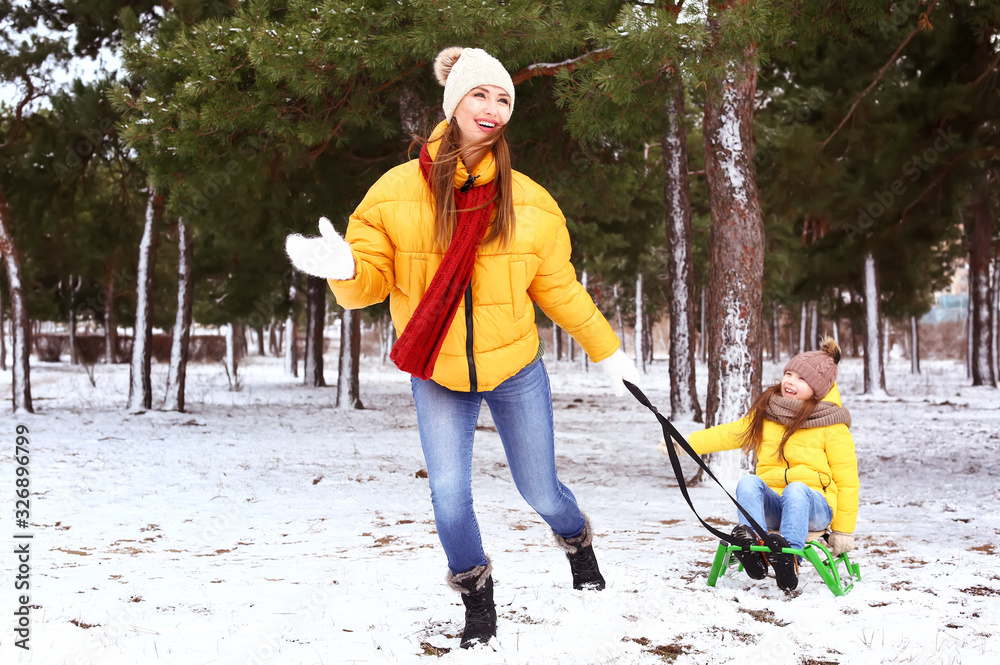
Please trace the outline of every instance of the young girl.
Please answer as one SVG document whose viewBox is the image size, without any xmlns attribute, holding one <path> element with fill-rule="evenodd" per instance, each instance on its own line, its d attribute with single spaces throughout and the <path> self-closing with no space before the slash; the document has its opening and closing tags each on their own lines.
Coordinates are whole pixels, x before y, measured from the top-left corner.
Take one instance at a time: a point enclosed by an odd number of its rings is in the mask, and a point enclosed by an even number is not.
<svg viewBox="0 0 1000 665">
<path fill-rule="evenodd" d="M 741 420 L 694 433 L 689 438 L 692 448 L 700 454 L 738 448 L 755 459 L 755 474 L 742 477 L 737 485 L 736 499 L 757 523 L 777 533 L 773 536 L 782 547 L 803 548 L 808 531 L 832 530 L 828 541 L 832 553 L 836 555 L 853 549 L 859 498 L 859 481 L 855 448 L 849 429 L 851 421 L 849 412 L 844 408 L 835 382 L 841 351 L 834 339 L 824 338 L 820 350 L 798 354 L 786 365 L 781 382 L 764 391 Z M 798 584 L 796 556 L 789 554 L 764 554 L 747 550 L 735 553 L 751 579 L 764 579 L 769 565 L 773 568 L 779 589 L 791 592 Z M 731 533 L 742 547 L 764 544 L 738 509 L 738 524 Z"/>
<path fill-rule="evenodd" d="M 448 559 L 450 585 L 461 593 L 466 609 L 462 648 L 486 642 L 497 633 L 490 559 L 485 554 L 473 505 L 471 486 L 473 438 L 482 400 L 490 407 L 517 489 L 547 523 L 570 561 L 574 589 L 602 589 L 605 584 L 591 546 L 593 531 L 572 493 L 558 479 L 555 465 L 552 399 L 534 318 L 534 302 L 608 373 L 615 394 L 624 394 L 623 377 L 637 383 L 638 375 L 609 324 L 576 278 L 565 219 L 551 196 L 531 179 L 512 169 L 505 132 L 514 107 L 515 92 L 511 78 L 499 61 L 480 49 L 450 47 L 435 59 L 435 74 L 444 88 L 443 107 L 446 120 L 435 127 L 417 159 L 392 169 L 374 184 L 351 217 L 344 241 L 325 218 L 320 220 L 321 238 L 288 237 L 285 248 L 296 268 L 328 280 L 340 306 L 357 309 L 390 298 L 390 312 L 400 338 L 390 354 L 397 366 L 410 373 L 437 532 Z"/>
</svg>

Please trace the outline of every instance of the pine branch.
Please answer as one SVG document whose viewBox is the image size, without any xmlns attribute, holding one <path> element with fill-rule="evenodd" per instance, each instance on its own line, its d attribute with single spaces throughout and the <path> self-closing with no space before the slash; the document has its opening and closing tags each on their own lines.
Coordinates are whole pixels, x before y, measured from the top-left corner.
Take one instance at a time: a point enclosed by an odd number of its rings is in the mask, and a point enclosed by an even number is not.
<svg viewBox="0 0 1000 665">
<path fill-rule="evenodd" d="M 899 223 L 901 224 L 905 222 L 907 214 L 928 194 L 942 182 L 946 175 L 957 165 L 968 161 L 980 159 L 1000 154 L 1000 149 L 991 149 L 989 150 L 981 150 L 967 151 L 957 156 L 946 164 L 941 171 L 901 213 Z"/>
<path fill-rule="evenodd" d="M 869 85 L 856 99 L 843 119 L 821 145 L 822 150 L 845 125 L 851 117 L 860 103 L 879 83 L 887 71 L 896 61 L 900 54 L 904 49 L 917 34 L 925 29 L 933 29 L 927 17 L 936 5 L 939 0 L 934 0 L 918 21 L 918 25 L 907 37 L 878 72 L 875 78 Z"/>
<path fill-rule="evenodd" d="M 23 115 L 23 111 L 28 103 L 47 94 L 44 89 L 36 91 L 32 80 L 30 76 L 23 76 L 26 87 L 25 94 L 16 107 L 13 121 L 6 140 L 0 144 L 0 153 L 14 143 L 24 128 Z"/>
<path fill-rule="evenodd" d="M 993 72 L 1000 62 L 1000 52 L 994 59 L 981 75 L 975 79 L 975 80 L 968 84 L 969 89 L 975 87 L 984 80 L 987 76 Z"/>
<path fill-rule="evenodd" d="M 573 71 L 583 64 L 599 61 L 613 57 L 613 53 L 608 48 L 602 48 L 574 58 L 568 59 L 558 63 L 535 63 L 522 68 L 511 77 L 515 86 L 530 78 L 537 76 L 551 76 L 563 71 Z"/>
</svg>

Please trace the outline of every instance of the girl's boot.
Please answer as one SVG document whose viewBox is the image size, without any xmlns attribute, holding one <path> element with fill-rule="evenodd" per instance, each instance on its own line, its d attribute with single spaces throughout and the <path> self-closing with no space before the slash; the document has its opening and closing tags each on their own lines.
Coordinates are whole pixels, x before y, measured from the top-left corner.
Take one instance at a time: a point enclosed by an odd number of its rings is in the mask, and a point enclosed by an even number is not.
<svg viewBox="0 0 1000 665">
<path fill-rule="evenodd" d="M 599 569 L 598 563 L 592 547 L 592 530 L 589 518 L 585 517 L 585 525 L 583 531 L 577 536 L 566 538 L 556 534 L 555 539 L 565 552 L 570 563 L 574 589 L 583 590 L 601 590 L 605 588 L 605 581 Z"/>
<path fill-rule="evenodd" d="M 487 644 L 496 634 L 497 617 L 493 594 L 492 566 L 489 560 L 486 564 L 456 575 L 448 572 L 448 584 L 461 593 L 465 611 L 465 624 L 460 647 L 466 649 L 479 644 Z"/>
</svg>

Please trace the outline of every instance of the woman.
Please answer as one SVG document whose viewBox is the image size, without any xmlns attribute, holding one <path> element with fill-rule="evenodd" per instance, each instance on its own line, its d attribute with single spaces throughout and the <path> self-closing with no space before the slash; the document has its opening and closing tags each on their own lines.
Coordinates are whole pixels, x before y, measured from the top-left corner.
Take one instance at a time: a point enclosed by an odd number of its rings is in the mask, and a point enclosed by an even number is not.
<svg viewBox="0 0 1000 665">
<path fill-rule="evenodd" d="M 608 374 L 616 395 L 624 394 L 623 378 L 637 383 L 638 374 L 609 325 L 581 284 L 570 261 L 570 242 L 564 217 L 549 193 L 526 176 L 512 170 L 505 131 L 514 107 L 515 91 L 510 76 L 499 61 L 480 49 L 452 47 L 441 52 L 434 61 L 435 74 L 444 88 L 444 117 L 422 148 L 420 158 L 394 168 L 375 183 L 350 218 L 345 242 L 326 219 L 320 219 L 321 238 L 289 237 L 285 247 L 294 265 L 306 273 L 327 278 L 340 306 L 359 309 L 389 297 L 391 315 L 399 337 L 390 357 L 410 375 L 437 530 L 448 560 L 450 585 L 461 593 L 466 610 L 462 648 L 486 642 L 497 633 L 490 558 L 485 554 L 472 502 L 471 483 L 473 437 L 481 403 L 485 399 L 496 424 L 516 486 L 529 505 L 546 521 L 570 560 L 574 589 L 603 589 L 605 584 L 592 549 L 592 529 L 571 492 L 559 481 L 555 467 L 551 393 L 534 318 L 534 303 L 571 335 Z"/>
</svg>

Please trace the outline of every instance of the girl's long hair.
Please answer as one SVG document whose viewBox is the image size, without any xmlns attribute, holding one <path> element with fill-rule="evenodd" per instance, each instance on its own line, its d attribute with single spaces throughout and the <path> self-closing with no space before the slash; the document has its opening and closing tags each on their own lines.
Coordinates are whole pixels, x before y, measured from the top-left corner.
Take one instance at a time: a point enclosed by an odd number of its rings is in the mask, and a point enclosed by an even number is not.
<svg viewBox="0 0 1000 665">
<path fill-rule="evenodd" d="M 747 455 L 751 455 L 756 458 L 762 443 L 764 422 L 768 407 L 772 396 L 781 395 L 781 386 L 779 382 L 764 390 L 754 402 L 747 416 L 749 422 L 746 429 L 741 435 L 741 450 Z M 779 444 L 777 453 L 780 461 L 784 461 L 784 447 L 788 440 L 812 415 L 821 399 L 816 394 L 801 403 L 795 416 L 791 422 L 785 426 L 785 431 Z"/>
<path fill-rule="evenodd" d="M 430 185 L 435 205 L 434 241 L 437 247 L 443 251 L 449 246 L 457 225 L 457 213 L 455 201 L 455 175 L 462 150 L 459 146 L 460 130 L 456 122 L 449 122 L 440 142 L 431 170 Z M 505 135 L 506 123 L 495 131 L 468 146 L 472 152 L 487 147 L 492 151 L 496 169 L 496 193 L 492 200 L 487 202 L 484 207 L 495 202 L 495 216 L 481 244 L 487 245 L 498 240 L 503 248 L 509 247 L 514 231 L 515 220 L 512 191 L 511 151 Z M 415 139 L 415 143 L 426 143 L 426 140 Z"/>
</svg>

